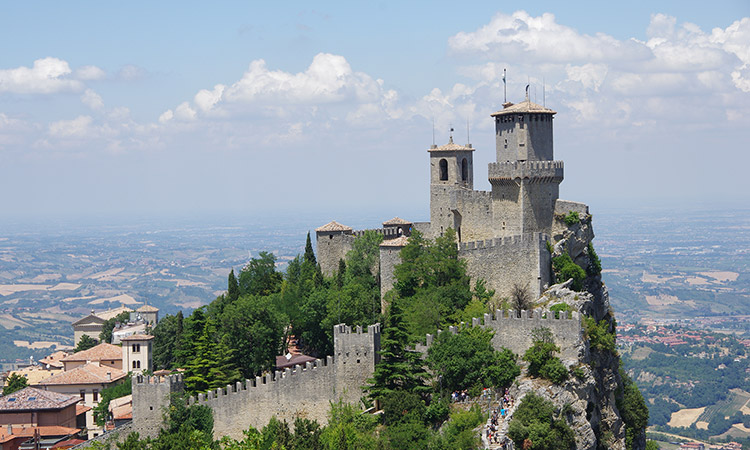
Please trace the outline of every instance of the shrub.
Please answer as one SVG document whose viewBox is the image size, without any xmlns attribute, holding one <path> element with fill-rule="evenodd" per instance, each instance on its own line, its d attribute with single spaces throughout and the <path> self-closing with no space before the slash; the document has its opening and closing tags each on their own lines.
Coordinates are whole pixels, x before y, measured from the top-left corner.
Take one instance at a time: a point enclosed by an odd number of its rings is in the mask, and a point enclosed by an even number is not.
<svg viewBox="0 0 750 450">
<path fill-rule="evenodd" d="M 609 323 L 604 319 L 597 323 L 594 318 L 585 315 L 583 323 L 585 332 L 589 339 L 590 344 L 590 348 L 602 351 L 616 352 L 616 338 L 615 333 L 609 331 Z"/>
<path fill-rule="evenodd" d="M 575 444 L 574 433 L 564 420 L 554 418 L 554 405 L 549 401 L 531 392 L 524 397 L 514 414 L 509 427 L 508 435 L 518 449 L 542 450 L 565 449 L 571 449 Z"/>
<path fill-rule="evenodd" d="M 559 320 L 559 312 L 562 311 L 568 312 L 572 310 L 571 306 L 566 303 L 559 303 L 561 304 L 557 304 L 550 307 L 550 311 L 554 312 L 555 314 L 555 318 Z"/>
<path fill-rule="evenodd" d="M 570 256 L 567 252 L 563 252 L 560 256 L 552 258 L 552 266 L 555 277 L 557 283 L 565 282 L 569 279 L 573 278 L 572 288 L 576 291 L 581 291 L 583 288 L 583 282 L 586 277 L 586 272 L 581 267 L 574 263 Z"/>
<path fill-rule="evenodd" d="M 540 340 L 536 340 L 530 348 L 524 353 L 523 360 L 529 362 L 528 373 L 532 376 L 545 378 L 557 384 L 561 383 L 567 379 L 568 375 L 567 371 L 558 357 L 553 354 L 561 349 L 552 342 L 547 342 Z"/>
<path fill-rule="evenodd" d="M 575 224 L 580 222 L 580 218 L 578 212 L 576 211 L 571 211 L 565 216 L 564 221 L 566 225 L 571 226 Z"/>
<path fill-rule="evenodd" d="M 589 241 L 588 248 L 589 264 L 587 268 L 587 274 L 590 276 L 594 276 L 600 274 L 602 269 L 601 262 L 597 254 L 594 249 L 593 244 Z"/>
</svg>

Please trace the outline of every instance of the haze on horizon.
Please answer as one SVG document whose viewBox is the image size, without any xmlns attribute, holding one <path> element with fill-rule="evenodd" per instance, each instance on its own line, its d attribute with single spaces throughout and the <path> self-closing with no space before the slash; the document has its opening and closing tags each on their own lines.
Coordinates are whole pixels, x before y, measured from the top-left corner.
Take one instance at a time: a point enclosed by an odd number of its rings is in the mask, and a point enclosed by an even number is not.
<svg viewBox="0 0 750 450">
<path fill-rule="evenodd" d="M 560 197 L 588 203 L 593 209 L 615 205 L 748 204 L 750 155 L 750 5 L 738 0 L 711 9 L 701 2 L 632 2 L 614 5 L 538 3 L 516 10 L 491 1 L 462 8 L 448 2 L 357 4 L 334 2 L 312 8 L 301 2 L 253 5 L 234 1 L 202 8 L 175 2 L 114 4 L 45 2 L 43 14 L 37 5 L 18 2 L 3 5 L 0 39 L 6 43 L 0 63 L 0 183 L 4 217 L 98 214 L 223 213 L 251 215 L 271 212 L 373 210 L 424 216 L 428 199 L 427 149 L 433 140 L 433 120 L 436 144 L 446 143 L 451 126 L 457 143 L 467 141 L 467 122 L 475 154 L 477 189 L 489 189 L 485 166 L 495 158 L 492 113 L 503 104 L 502 70 L 506 68 L 508 101 L 521 101 L 529 83 L 531 100 L 555 109 L 555 156 L 567 165 Z"/>
</svg>

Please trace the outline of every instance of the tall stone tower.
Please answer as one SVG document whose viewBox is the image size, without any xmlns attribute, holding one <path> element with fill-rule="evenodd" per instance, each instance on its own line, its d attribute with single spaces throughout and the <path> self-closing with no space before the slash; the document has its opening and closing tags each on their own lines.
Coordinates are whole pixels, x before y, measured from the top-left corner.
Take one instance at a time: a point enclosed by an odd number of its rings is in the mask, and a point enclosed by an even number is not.
<svg viewBox="0 0 750 450">
<path fill-rule="evenodd" d="M 432 235 L 439 235 L 449 228 L 456 230 L 460 241 L 462 232 L 462 214 L 456 206 L 456 191 L 473 191 L 473 154 L 474 150 L 470 144 L 463 146 L 454 143 L 452 135 L 448 144 L 440 146 L 433 145 L 429 150 L 430 160 L 430 214 Z"/>
<path fill-rule="evenodd" d="M 496 132 L 496 148 L 497 162 L 489 165 L 488 172 L 489 180 L 492 187 L 492 201 L 496 236 L 507 236 L 538 232 L 550 233 L 554 218 L 555 204 L 559 196 L 559 185 L 563 179 L 563 161 L 554 161 L 553 150 L 553 116 L 555 111 L 533 103 L 528 100 L 517 104 L 506 103 L 503 109 L 491 115 L 495 118 Z"/>
</svg>

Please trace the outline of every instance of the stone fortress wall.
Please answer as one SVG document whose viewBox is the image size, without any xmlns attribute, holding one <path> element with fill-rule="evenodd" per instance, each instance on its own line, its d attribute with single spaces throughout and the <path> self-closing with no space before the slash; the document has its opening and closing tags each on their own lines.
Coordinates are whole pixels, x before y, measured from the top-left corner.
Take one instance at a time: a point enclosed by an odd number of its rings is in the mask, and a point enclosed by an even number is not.
<svg viewBox="0 0 750 450">
<path fill-rule="evenodd" d="M 188 403 L 208 406 L 213 411 L 215 439 L 224 436 L 241 439 L 245 430 L 252 426 L 259 429 L 266 425 L 272 417 L 292 423 L 297 417 L 315 420 L 322 424 L 326 423 L 330 402 L 339 401 L 358 404 L 363 394 L 362 388 L 372 376 L 379 357 L 381 329 L 379 324 L 371 325 L 365 330 L 340 324 L 334 327 L 334 356 L 261 376 L 190 398 Z M 495 349 L 508 348 L 520 356 L 531 346 L 532 332 L 535 328 L 545 327 L 551 330 L 563 358 L 578 358 L 582 339 L 580 315 L 576 311 L 569 316 L 562 311 L 558 320 L 553 313 L 541 310 L 521 311 L 519 318 L 515 311 L 509 311 L 506 316 L 499 309 L 495 314 L 473 319 L 472 326 L 485 326 L 495 331 L 492 343 Z M 155 437 L 163 423 L 164 413 L 169 405 L 170 395 L 185 390 L 182 374 L 163 377 L 152 377 L 139 375 L 132 378 L 133 396 L 133 429 L 143 436 Z M 425 354 L 434 341 L 433 335 L 426 335 L 426 345 L 417 345 L 416 349 Z M 459 328 L 453 326 L 444 332 L 457 333 Z"/>
</svg>

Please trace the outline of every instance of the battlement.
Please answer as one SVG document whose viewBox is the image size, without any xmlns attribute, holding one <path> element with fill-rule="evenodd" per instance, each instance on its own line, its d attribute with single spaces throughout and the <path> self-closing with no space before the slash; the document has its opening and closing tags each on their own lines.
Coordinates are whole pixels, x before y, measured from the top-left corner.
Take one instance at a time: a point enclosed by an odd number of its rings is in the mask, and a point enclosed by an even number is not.
<svg viewBox="0 0 750 450">
<path fill-rule="evenodd" d="M 459 251 L 469 251 L 473 250 L 504 246 L 517 246 L 532 242 L 546 242 L 549 238 L 546 234 L 537 232 L 538 233 L 529 233 L 483 240 L 468 242 L 463 242 L 459 244 Z"/>
<path fill-rule="evenodd" d="M 398 229 L 393 227 L 386 228 L 380 228 L 357 230 L 353 231 L 353 236 L 358 237 L 362 237 L 368 231 L 374 232 L 378 234 L 383 235 L 385 240 L 396 238 L 400 236 Z"/>
<path fill-rule="evenodd" d="M 491 184 L 503 184 L 513 182 L 518 179 L 533 182 L 561 182 L 564 175 L 564 165 L 563 161 L 549 161 L 541 160 L 539 161 L 522 161 L 489 163 L 488 168 L 488 177 Z"/>
<path fill-rule="evenodd" d="M 507 311 L 496 310 L 494 315 L 487 313 L 481 318 L 473 318 L 471 325 L 489 328 L 495 332 L 492 341 L 494 349 L 508 348 L 520 356 L 532 345 L 532 331 L 539 328 L 548 328 L 552 333 L 556 344 L 561 348 L 560 353 L 564 358 L 578 358 L 579 346 L 583 339 L 580 313 L 576 311 L 569 313 L 562 311 L 557 318 L 555 312 L 543 309 L 529 310 L 523 310 L 519 312 L 512 310 Z M 459 326 L 451 326 L 446 330 L 439 330 L 436 335 L 426 334 L 425 344 L 419 344 L 414 348 L 425 355 L 434 342 L 437 335 L 446 332 L 456 334 L 465 324 L 463 323 Z"/>
<path fill-rule="evenodd" d="M 137 375 L 132 378 L 132 385 L 154 385 L 163 384 L 178 387 L 184 384 L 183 374 L 174 374 L 170 375 L 164 376 L 159 376 Z"/>
<path fill-rule="evenodd" d="M 345 324 L 339 324 L 334 326 L 334 335 L 340 335 L 355 334 L 359 335 L 366 334 L 373 335 L 380 334 L 381 330 L 381 325 L 378 323 L 367 326 L 367 330 L 363 330 L 362 326 L 356 326 L 354 330 L 352 330 L 352 327 Z"/>
</svg>

